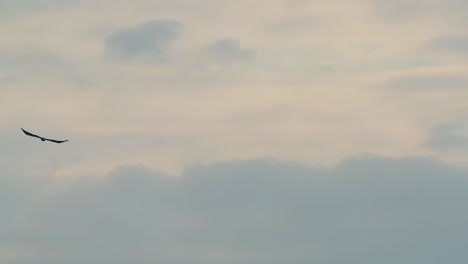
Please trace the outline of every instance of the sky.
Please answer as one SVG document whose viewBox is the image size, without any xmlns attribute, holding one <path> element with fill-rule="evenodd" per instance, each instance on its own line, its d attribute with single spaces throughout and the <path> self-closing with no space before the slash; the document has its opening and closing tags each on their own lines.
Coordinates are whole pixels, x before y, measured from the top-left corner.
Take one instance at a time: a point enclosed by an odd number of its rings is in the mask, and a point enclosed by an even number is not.
<svg viewBox="0 0 468 264">
<path fill-rule="evenodd" d="M 223 0 L 0 0 L 0 209 L 0 262 L 5 264 L 112 263 L 231 264 L 320 263 L 433 263 L 466 261 L 466 231 L 468 188 L 468 66 L 468 3 L 463 0 Z M 70 141 L 59 145 L 24 136 L 19 128 L 47 137 Z"/>
</svg>

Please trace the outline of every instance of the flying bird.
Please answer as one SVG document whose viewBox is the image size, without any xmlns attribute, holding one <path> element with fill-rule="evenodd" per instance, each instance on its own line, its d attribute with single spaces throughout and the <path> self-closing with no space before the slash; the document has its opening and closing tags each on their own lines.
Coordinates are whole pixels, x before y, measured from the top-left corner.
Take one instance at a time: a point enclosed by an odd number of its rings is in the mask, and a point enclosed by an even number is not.
<svg viewBox="0 0 468 264">
<path fill-rule="evenodd" d="M 45 138 L 31 133 L 21 128 L 21 129 L 25 135 L 32 136 L 30 137 L 35 137 L 41 139 L 41 141 L 48 141 L 56 143 L 63 143 L 69 141 L 67 140 L 57 140 Z"/>
</svg>

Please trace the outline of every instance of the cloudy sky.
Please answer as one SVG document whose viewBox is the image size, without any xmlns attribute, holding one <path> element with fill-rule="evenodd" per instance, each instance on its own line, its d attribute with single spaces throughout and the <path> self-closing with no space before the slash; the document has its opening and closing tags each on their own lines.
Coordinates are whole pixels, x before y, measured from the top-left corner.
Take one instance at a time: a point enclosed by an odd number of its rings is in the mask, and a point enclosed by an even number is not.
<svg viewBox="0 0 468 264">
<path fill-rule="evenodd" d="M 5 264 L 160 263 L 186 264 L 347 263 L 434 263 L 466 261 L 468 206 L 463 203 L 468 199 L 468 60 L 468 2 L 461 0 L 131 0 L 0 0 L 0 213 L 0 262 Z M 21 134 L 20 127 L 48 137 L 70 140 L 65 145 L 48 144 Z"/>
</svg>

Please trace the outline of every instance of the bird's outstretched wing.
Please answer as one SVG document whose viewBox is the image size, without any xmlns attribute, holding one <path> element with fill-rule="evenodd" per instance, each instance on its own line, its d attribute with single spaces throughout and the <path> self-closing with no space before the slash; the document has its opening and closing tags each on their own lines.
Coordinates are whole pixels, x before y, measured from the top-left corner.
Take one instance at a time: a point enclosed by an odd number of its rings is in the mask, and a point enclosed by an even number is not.
<svg viewBox="0 0 468 264">
<path fill-rule="evenodd" d="M 41 141 L 49 141 L 55 143 L 63 143 L 69 141 L 67 140 L 57 140 L 45 138 L 34 134 L 27 131 L 21 128 L 21 129 L 23 132 L 25 134 L 29 136 L 34 137 L 41 139 Z"/>
<path fill-rule="evenodd" d="M 67 140 L 56 140 L 50 139 L 46 139 L 44 140 L 56 143 L 63 143 L 69 141 Z"/>
<path fill-rule="evenodd" d="M 21 129 L 23 132 L 25 134 L 29 136 L 38 138 L 42 140 L 45 140 L 45 138 L 39 136 L 31 133 L 21 128 Z"/>
</svg>

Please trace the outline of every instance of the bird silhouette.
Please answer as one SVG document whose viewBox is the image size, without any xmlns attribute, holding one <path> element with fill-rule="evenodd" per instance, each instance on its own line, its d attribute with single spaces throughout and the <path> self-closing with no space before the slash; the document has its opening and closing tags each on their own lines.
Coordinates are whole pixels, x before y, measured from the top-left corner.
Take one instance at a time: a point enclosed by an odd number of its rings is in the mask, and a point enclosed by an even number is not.
<svg viewBox="0 0 468 264">
<path fill-rule="evenodd" d="M 42 140 L 40 141 L 49 141 L 55 143 L 63 143 L 69 141 L 67 140 L 57 140 L 45 138 L 34 134 L 27 131 L 22 128 L 21 129 L 25 135 L 38 138 Z"/>
</svg>

